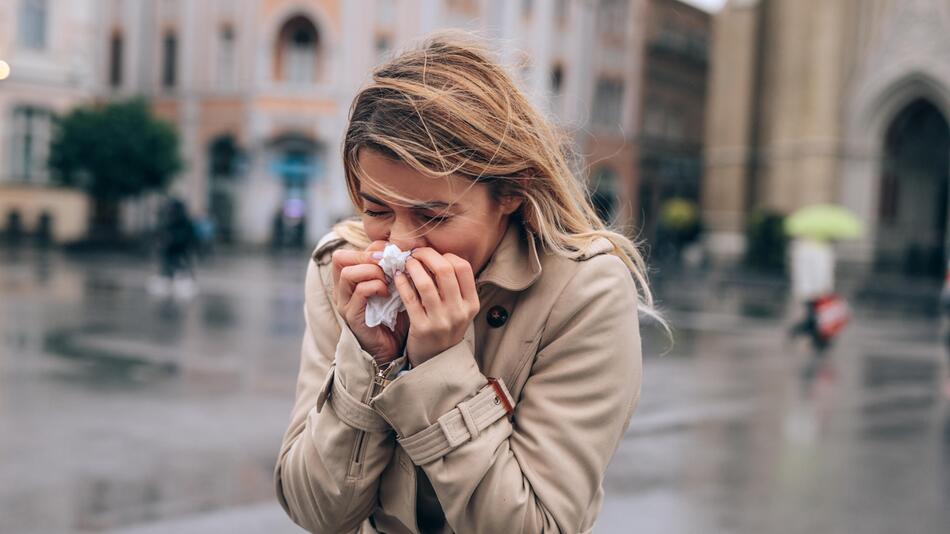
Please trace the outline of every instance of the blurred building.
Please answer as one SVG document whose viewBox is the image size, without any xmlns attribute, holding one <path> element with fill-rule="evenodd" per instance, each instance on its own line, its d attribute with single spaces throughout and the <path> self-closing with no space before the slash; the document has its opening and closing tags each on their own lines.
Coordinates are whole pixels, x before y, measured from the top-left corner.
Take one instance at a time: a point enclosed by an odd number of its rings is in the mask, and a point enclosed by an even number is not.
<svg viewBox="0 0 950 534">
<path fill-rule="evenodd" d="M 644 72 L 639 90 L 642 111 L 639 130 L 639 207 L 641 236 L 651 243 L 656 243 L 658 218 L 664 205 L 672 199 L 686 200 L 698 206 L 702 171 L 702 149 L 704 138 L 709 44 L 712 18 L 708 13 L 677 0 L 649 0 L 645 16 Z"/>
<path fill-rule="evenodd" d="M 950 81 L 950 0 L 731 0 L 716 18 L 706 162 L 708 172 L 703 193 L 705 218 L 713 231 L 708 245 L 723 258 L 741 253 L 743 223 L 752 209 L 764 208 L 786 213 L 808 204 L 823 202 L 840 203 L 857 213 L 867 225 L 861 241 L 841 244 L 844 257 L 857 268 L 920 274 L 942 272 L 946 254 L 947 228 Z"/>
<path fill-rule="evenodd" d="M 629 51 L 635 42 L 633 1 L 627 0 L 574 1 L 442 0 L 221 0 L 205 2 L 115 0 L 105 8 L 107 61 L 99 73 L 111 95 L 144 94 L 151 97 L 158 114 L 178 124 L 189 165 L 177 187 L 195 212 L 211 214 L 223 236 L 256 243 L 271 241 L 301 219 L 306 221 L 305 241 L 314 241 L 338 219 L 352 212 L 345 190 L 339 151 L 351 99 L 374 65 L 426 33 L 443 28 L 464 28 L 498 40 L 503 61 L 516 73 L 536 102 L 562 120 L 577 137 L 578 146 L 598 163 L 595 175 L 616 177 L 618 184 L 605 179 L 603 186 L 615 206 L 629 205 L 629 188 L 636 163 L 627 141 L 633 129 L 635 70 Z"/>
<path fill-rule="evenodd" d="M 4 34 L 28 43 L 36 31 L 54 43 L 31 56 L 0 50 L 13 64 L 15 76 L 0 85 L 3 117 L 12 117 L 15 109 L 35 105 L 53 113 L 87 98 L 149 97 L 156 114 L 178 126 L 187 167 L 172 188 L 188 202 L 191 213 L 212 217 L 222 238 L 260 244 L 275 240 L 313 242 L 338 219 L 352 214 L 338 153 L 351 100 L 375 64 L 428 32 L 449 27 L 473 30 L 496 43 L 502 59 L 538 105 L 562 124 L 586 162 L 597 203 L 604 217 L 634 232 L 640 162 L 638 143 L 641 127 L 663 123 L 641 166 L 650 178 L 649 198 L 654 202 L 666 194 L 693 194 L 695 178 L 688 159 L 696 157 L 690 132 L 702 124 L 694 115 L 698 92 L 693 72 L 703 67 L 695 61 L 698 12 L 672 0 L 133 0 L 15 0 L 0 7 L 0 27 L 12 29 Z M 59 104 L 29 104 L 34 85 L 27 84 L 25 65 L 34 63 L 81 71 L 81 90 L 72 89 L 73 99 Z M 149 225 L 154 202 L 128 203 L 124 219 L 128 230 Z M 650 97 L 642 97 L 640 88 L 646 63 L 651 64 Z M 13 144 L 23 137 L 5 134 L 7 155 L 22 150 Z M 663 29 L 652 33 L 647 49 L 647 13 Z M 691 71 L 680 79 L 674 71 L 683 67 Z M 652 108 L 649 117 L 641 113 L 642 105 Z"/>
<path fill-rule="evenodd" d="M 88 201 L 81 192 L 51 186 L 46 165 L 53 116 L 83 102 L 96 93 L 94 70 L 96 23 L 92 7 L 95 0 L 20 0 L 0 2 L 0 58 L 12 66 L 9 78 L 0 82 L 0 233 L 48 234 L 50 238 L 60 241 L 76 239 L 85 233 L 88 221 Z"/>
</svg>

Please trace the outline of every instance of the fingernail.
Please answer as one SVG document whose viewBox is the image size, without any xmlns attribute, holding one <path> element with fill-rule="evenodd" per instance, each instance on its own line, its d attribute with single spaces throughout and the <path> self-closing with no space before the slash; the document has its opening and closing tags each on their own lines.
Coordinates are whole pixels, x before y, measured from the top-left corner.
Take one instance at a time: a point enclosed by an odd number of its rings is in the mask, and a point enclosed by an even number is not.
<svg viewBox="0 0 950 534">
<path fill-rule="evenodd" d="M 373 252 L 371 256 L 374 259 L 378 259 L 376 260 L 382 259 L 384 254 L 381 252 Z"/>
<path fill-rule="evenodd" d="M 404 276 L 404 273 L 401 271 L 396 271 L 394 274 L 395 277 L 398 278 Z"/>
</svg>

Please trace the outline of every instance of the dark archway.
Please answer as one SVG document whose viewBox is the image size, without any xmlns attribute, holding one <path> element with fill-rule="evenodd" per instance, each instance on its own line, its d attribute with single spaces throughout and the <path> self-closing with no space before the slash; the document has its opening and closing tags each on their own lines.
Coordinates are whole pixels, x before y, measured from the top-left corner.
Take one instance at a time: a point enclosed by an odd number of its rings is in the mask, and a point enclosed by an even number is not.
<svg viewBox="0 0 950 534">
<path fill-rule="evenodd" d="M 281 27 L 275 45 L 274 75 L 277 80 L 298 84 L 313 83 L 321 79 L 323 58 L 322 49 L 323 45 L 320 33 L 317 27 L 311 19 L 303 15 L 296 15 L 289 18 Z"/>
<path fill-rule="evenodd" d="M 235 238 L 235 212 L 236 182 L 238 177 L 241 158 L 241 152 L 234 138 L 230 135 L 224 135 L 214 139 L 208 146 L 209 176 L 208 184 L 209 188 L 209 213 L 215 225 L 215 236 L 219 241 L 227 243 L 233 242 Z"/>
<path fill-rule="evenodd" d="M 305 245 L 307 224 L 319 207 L 311 204 L 311 191 L 314 184 L 322 177 L 325 160 L 325 151 L 323 145 L 304 135 L 289 133 L 277 137 L 270 143 L 271 157 L 271 171 L 282 185 L 280 204 L 276 208 L 272 222 L 272 242 L 275 247 L 288 246 L 301 247 Z"/>
<path fill-rule="evenodd" d="M 914 276 L 941 276 L 944 270 L 946 255 L 948 188 L 950 177 L 950 126 L 941 111 L 928 100 L 918 99 L 907 105 L 892 121 L 885 134 L 881 184 L 878 209 L 877 257 L 876 262 L 878 270 L 901 273 Z"/>
</svg>

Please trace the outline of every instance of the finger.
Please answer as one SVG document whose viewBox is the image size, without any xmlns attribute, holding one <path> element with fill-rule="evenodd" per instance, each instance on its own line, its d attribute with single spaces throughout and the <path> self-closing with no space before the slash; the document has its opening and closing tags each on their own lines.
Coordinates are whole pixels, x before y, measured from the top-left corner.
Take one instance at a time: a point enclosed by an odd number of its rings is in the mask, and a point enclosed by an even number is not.
<svg viewBox="0 0 950 534">
<path fill-rule="evenodd" d="M 339 301 L 345 305 L 349 300 L 355 288 L 359 283 L 371 280 L 379 280 L 385 284 L 386 282 L 385 276 L 382 270 L 378 265 L 372 264 L 359 264 L 345 267 L 341 270 L 340 279 L 336 287 Z"/>
<path fill-rule="evenodd" d="M 373 296 L 385 297 L 389 295 L 388 287 L 383 281 L 377 280 L 369 280 L 358 284 L 353 291 L 352 297 L 346 305 L 347 317 L 357 317 L 364 312 L 368 299 Z"/>
<path fill-rule="evenodd" d="M 334 286 L 339 282 L 340 272 L 346 267 L 354 265 L 373 263 L 379 263 L 373 259 L 371 251 L 364 251 L 339 249 L 333 252 L 331 257 Z"/>
<path fill-rule="evenodd" d="M 411 257 L 406 261 L 406 271 L 420 297 L 422 304 L 425 308 L 427 316 L 438 314 L 442 307 L 442 301 L 435 283 L 420 261 Z"/>
<path fill-rule="evenodd" d="M 450 253 L 445 255 L 445 258 L 454 268 L 462 299 L 469 302 L 478 303 L 477 287 L 475 282 L 473 270 L 469 262 L 456 255 Z"/>
<path fill-rule="evenodd" d="M 420 261 L 430 273 L 432 273 L 442 300 L 447 303 L 461 301 L 461 295 L 459 285 L 453 265 L 440 254 L 433 249 L 428 247 L 423 247 L 413 251 L 412 257 Z"/>
<path fill-rule="evenodd" d="M 395 285 L 400 297 L 404 304 L 409 317 L 410 323 L 414 322 L 419 323 L 427 319 L 426 312 L 421 303 L 420 298 L 409 279 L 405 274 L 397 272 L 394 278 Z"/>
<path fill-rule="evenodd" d="M 376 252 L 383 251 L 388 243 L 382 240 L 378 240 L 371 243 L 365 250 L 367 252 Z"/>
</svg>

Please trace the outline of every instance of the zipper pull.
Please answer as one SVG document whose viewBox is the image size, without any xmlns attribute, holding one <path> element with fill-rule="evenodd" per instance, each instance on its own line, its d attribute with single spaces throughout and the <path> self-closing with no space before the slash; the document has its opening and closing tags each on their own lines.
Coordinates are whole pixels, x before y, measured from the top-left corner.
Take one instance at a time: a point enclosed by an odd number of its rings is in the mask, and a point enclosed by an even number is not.
<svg viewBox="0 0 950 534">
<path fill-rule="evenodd" d="M 379 389 L 384 388 L 392 381 L 386 377 L 386 373 L 392 365 L 392 362 L 388 362 L 380 366 L 375 361 L 373 362 L 376 373 L 373 379 L 373 382 L 376 387 L 374 393 L 377 393 Z"/>
</svg>

